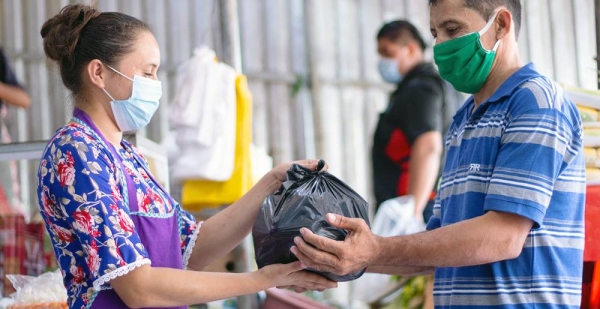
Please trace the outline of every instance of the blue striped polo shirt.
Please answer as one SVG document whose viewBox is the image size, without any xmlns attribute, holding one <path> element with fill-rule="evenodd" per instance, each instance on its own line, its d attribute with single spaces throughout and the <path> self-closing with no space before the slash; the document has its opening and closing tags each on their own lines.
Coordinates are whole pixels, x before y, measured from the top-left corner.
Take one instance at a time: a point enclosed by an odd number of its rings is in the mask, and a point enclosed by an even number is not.
<svg viewBox="0 0 600 309">
<path fill-rule="evenodd" d="M 575 105 L 557 84 L 537 72 L 533 64 L 528 64 L 509 77 L 493 95 L 473 112 L 474 102 L 472 96 L 456 114 L 445 141 L 446 156 L 442 179 L 434 208 L 434 215 L 428 223 L 428 231 L 483 215 L 489 210 L 517 214 L 533 220 L 534 226 L 527 238 L 522 252 L 517 258 L 479 266 L 436 268 L 434 295 L 436 308 L 576 308 L 580 307 L 584 238 L 585 170 L 582 141 L 582 124 Z"/>
</svg>

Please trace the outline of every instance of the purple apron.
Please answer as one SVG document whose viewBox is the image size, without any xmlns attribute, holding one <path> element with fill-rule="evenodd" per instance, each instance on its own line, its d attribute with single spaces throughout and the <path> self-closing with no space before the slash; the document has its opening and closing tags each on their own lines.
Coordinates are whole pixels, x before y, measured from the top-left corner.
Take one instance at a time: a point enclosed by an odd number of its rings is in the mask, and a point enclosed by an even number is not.
<svg viewBox="0 0 600 309">
<path fill-rule="evenodd" d="M 119 162 L 122 171 L 127 184 L 126 190 L 129 202 L 130 215 L 141 241 L 148 253 L 153 267 L 163 267 L 179 269 L 183 269 L 183 261 L 181 251 L 178 217 L 176 212 L 176 208 L 172 210 L 172 216 L 167 218 L 161 217 L 153 217 L 140 213 L 135 186 L 133 180 L 126 172 L 121 157 L 113 145 L 107 141 L 100 131 L 91 120 L 87 114 L 76 108 L 73 116 L 84 123 L 100 137 L 105 145 L 111 152 L 115 160 Z M 129 308 L 120 298 L 113 289 L 99 291 L 90 308 Z M 166 192 L 150 173 L 150 171 L 146 171 L 153 182 L 166 194 Z M 184 309 L 188 306 L 182 306 L 180 307 L 169 307 L 173 309 Z M 144 164 L 137 162 L 143 168 Z"/>
</svg>

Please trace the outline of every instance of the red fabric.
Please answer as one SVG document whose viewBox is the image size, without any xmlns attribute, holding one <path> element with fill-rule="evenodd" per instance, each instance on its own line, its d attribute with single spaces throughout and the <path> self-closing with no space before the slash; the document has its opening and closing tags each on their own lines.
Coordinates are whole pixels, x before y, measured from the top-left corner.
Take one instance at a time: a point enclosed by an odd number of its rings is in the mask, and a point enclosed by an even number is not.
<svg viewBox="0 0 600 309">
<path fill-rule="evenodd" d="M 43 245 L 44 241 L 44 227 L 42 223 L 32 223 L 26 224 L 23 214 L 0 214 L 0 279 L 0 292 L 4 295 L 10 295 L 14 290 L 11 283 L 5 276 L 9 274 L 21 274 L 35 276 L 42 274 L 46 268 L 46 263 L 44 259 Z"/>
<path fill-rule="evenodd" d="M 22 263 L 26 256 L 25 242 L 24 237 L 25 226 L 24 217 L 21 215 L 5 214 L 0 217 L 0 276 L 3 280 L 0 283 L 0 287 L 3 295 L 8 295 L 14 291 L 10 282 L 5 275 L 10 274 L 24 274 L 25 270 L 24 263 Z"/>
<path fill-rule="evenodd" d="M 402 131 L 396 128 L 391 135 L 385 150 L 386 154 L 393 162 L 400 163 L 401 160 L 406 159 L 410 157 L 411 150 L 411 146 L 406 137 Z"/>
<path fill-rule="evenodd" d="M 585 224 L 585 238 L 584 261 L 600 261 L 600 229 L 597 227 L 600 227 L 600 186 L 589 186 L 588 185 L 586 195 Z"/>
<path fill-rule="evenodd" d="M 401 164 L 401 168 L 403 171 L 401 174 L 398 182 L 397 193 L 398 196 L 403 196 L 408 194 L 409 178 L 409 162 L 407 161 L 408 162 L 404 162 Z"/>
<path fill-rule="evenodd" d="M 408 194 L 409 174 L 409 163 L 411 151 L 411 146 L 402 130 L 395 129 L 389 139 L 388 144 L 385 150 L 386 154 L 391 160 L 397 164 L 399 164 L 402 171 L 399 178 L 397 188 L 397 195 L 400 196 Z"/>
</svg>

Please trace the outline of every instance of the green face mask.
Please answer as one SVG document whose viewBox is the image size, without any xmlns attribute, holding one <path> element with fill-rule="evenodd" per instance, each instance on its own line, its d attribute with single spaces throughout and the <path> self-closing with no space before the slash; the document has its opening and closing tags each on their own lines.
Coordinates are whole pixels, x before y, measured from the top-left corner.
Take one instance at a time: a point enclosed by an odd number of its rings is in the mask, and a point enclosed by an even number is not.
<svg viewBox="0 0 600 309">
<path fill-rule="evenodd" d="M 482 46 L 481 37 L 493 24 L 498 12 L 496 12 L 481 31 L 467 34 L 434 46 L 434 60 L 439 69 L 441 77 L 451 83 L 456 90 L 471 94 L 477 93 L 481 88 L 487 79 L 491 71 L 492 67 L 500 41 L 497 41 L 492 50 L 488 51 Z"/>
</svg>

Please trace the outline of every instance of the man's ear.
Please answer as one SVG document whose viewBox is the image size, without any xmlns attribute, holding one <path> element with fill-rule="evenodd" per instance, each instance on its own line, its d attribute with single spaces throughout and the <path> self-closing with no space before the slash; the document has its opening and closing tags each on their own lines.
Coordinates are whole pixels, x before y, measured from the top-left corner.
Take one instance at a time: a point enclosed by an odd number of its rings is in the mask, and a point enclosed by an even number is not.
<svg viewBox="0 0 600 309">
<path fill-rule="evenodd" d="M 420 52 L 421 48 L 419 43 L 418 43 L 414 40 L 410 40 L 406 43 L 405 47 L 409 48 L 408 49 L 410 54 L 413 55 L 419 52 Z"/>
<path fill-rule="evenodd" d="M 507 10 L 501 10 L 498 14 L 496 20 L 494 24 L 494 28 L 496 29 L 496 39 L 499 40 L 503 39 L 510 34 L 514 26 L 514 23 L 512 18 L 512 14 Z"/>
<path fill-rule="evenodd" d="M 107 72 L 106 68 L 100 60 L 94 59 L 87 64 L 85 72 L 87 76 L 90 80 L 92 84 L 102 89 L 105 87 L 105 80 Z"/>
</svg>

